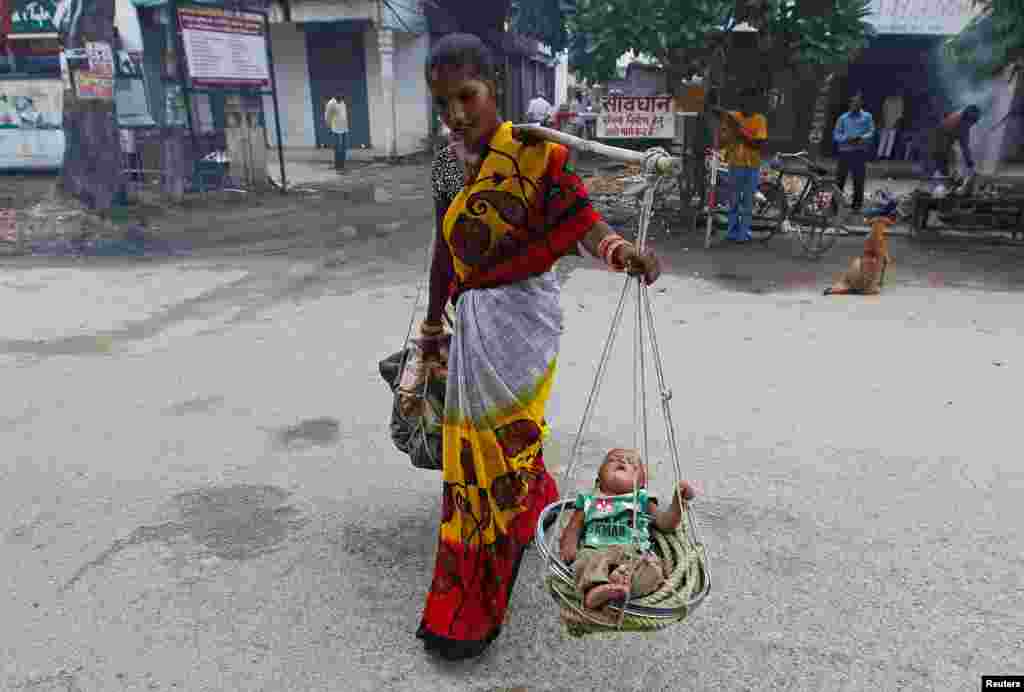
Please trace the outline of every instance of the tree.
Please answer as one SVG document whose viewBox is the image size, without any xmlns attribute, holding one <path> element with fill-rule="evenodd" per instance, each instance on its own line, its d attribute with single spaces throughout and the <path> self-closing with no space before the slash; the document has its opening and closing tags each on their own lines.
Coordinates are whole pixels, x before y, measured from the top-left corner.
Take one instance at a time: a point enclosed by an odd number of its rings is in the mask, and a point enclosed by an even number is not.
<svg viewBox="0 0 1024 692">
<path fill-rule="evenodd" d="M 650 55 L 666 71 L 673 93 L 679 92 L 681 79 L 695 73 L 703 74 L 710 84 L 720 86 L 734 29 L 745 22 L 756 30 L 763 74 L 759 85 L 768 88 L 773 74 L 802 65 L 824 65 L 846 61 L 865 44 L 872 30 L 865 20 L 870 13 L 870 0 L 578 0 L 576 11 L 571 18 L 570 28 L 576 41 L 574 54 L 582 59 L 573 66 L 590 81 L 605 81 L 614 75 L 618 59 L 625 53 Z"/>
<path fill-rule="evenodd" d="M 120 197 L 124 187 L 122 169 L 120 140 L 112 100 L 83 99 L 76 93 L 82 72 L 71 70 L 72 89 L 65 93 L 63 126 L 66 141 L 61 183 L 63 191 L 79 199 L 88 209 L 109 210 Z M 85 48 L 90 41 L 104 43 L 114 48 L 114 0 L 75 0 L 67 4 L 68 9 L 57 22 L 63 47 L 73 49 Z"/>
<path fill-rule="evenodd" d="M 948 52 L 955 61 L 968 68 L 980 82 L 1009 73 L 1011 80 L 1024 70 L 1024 0 L 975 0 L 973 4 L 980 12 L 963 31 L 947 43 Z"/>
<path fill-rule="evenodd" d="M 577 0 L 513 0 L 510 9 L 510 26 L 515 32 L 538 41 L 550 47 L 554 53 L 559 53 L 570 47 L 569 21 L 577 7 Z"/>
</svg>

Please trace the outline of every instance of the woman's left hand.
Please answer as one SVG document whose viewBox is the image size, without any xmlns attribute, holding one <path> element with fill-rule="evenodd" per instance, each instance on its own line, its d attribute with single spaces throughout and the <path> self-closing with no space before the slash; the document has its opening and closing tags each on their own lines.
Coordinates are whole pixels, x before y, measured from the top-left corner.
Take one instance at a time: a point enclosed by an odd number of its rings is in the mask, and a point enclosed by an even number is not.
<svg viewBox="0 0 1024 692">
<path fill-rule="evenodd" d="M 643 276 L 647 285 L 653 284 L 660 277 L 661 271 L 661 266 L 660 261 L 656 254 L 649 249 L 642 254 L 638 253 L 631 245 L 625 252 L 625 257 L 622 259 L 626 267 L 626 272 L 631 276 Z"/>
</svg>

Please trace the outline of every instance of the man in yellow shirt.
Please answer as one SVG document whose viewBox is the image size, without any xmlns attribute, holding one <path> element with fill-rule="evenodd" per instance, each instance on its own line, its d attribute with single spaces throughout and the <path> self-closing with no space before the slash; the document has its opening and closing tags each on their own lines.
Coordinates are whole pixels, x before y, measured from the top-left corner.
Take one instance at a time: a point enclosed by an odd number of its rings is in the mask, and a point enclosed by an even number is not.
<svg viewBox="0 0 1024 692">
<path fill-rule="evenodd" d="M 727 240 L 735 242 L 748 242 L 752 239 L 751 224 L 754 196 L 759 182 L 762 153 L 767 139 L 767 124 L 765 116 L 756 110 L 758 91 L 752 87 L 744 90 L 740 96 L 740 111 L 721 111 L 722 120 L 720 141 L 725 147 L 732 193 Z"/>
</svg>

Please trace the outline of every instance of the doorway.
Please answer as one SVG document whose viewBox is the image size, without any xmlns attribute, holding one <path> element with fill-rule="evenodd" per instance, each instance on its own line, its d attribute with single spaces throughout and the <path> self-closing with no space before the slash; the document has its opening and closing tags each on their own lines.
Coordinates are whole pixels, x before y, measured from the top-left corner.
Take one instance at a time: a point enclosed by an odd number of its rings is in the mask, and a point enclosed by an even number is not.
<svg viewBox="0 0 1024 692">
<path fill-rule="evenodd" d="M 358 21 L 306 23 L 301 26 L 306 33 L 306 43 L 310 80 L 310 90 L 315 126 L 316 147 L 333 147 L 334 139 L 326 124 L 324 114 L 327 102 L 340 93 L 348 103 L 349 119 L 349 148 L 370 147 L 369 114 L 365 46 L 363 32 L 368 26 L 368 22 Z"/>
</svg>

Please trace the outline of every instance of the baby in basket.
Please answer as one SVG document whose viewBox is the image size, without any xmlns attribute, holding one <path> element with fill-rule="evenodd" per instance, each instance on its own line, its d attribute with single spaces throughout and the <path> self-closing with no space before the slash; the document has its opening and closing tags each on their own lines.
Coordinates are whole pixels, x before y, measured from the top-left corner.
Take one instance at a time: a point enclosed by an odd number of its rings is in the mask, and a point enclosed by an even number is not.
<svg viewBox="0 0 1024 692">
<path fill-rule="evenodd" d="M 680 483 L 670 507 L 659 513 L 656 501 L 649 497 L 646 490 L 646 473 L 637 450 L 612 449 L 607 454 L 598 472 L 595 494 L 578 494 L 573 516 L 563 532 L 560 542 L 560 556 L 565 563 L 572 565 L 578 591 L 586 609 L 599 609 L 610 601 L 624 598 L 629 594 L 635 598 L 645 596 L 657 590 L 665 580 L 663 565 L 651 548 L 649 527 L 652 522 L 661 531 L 673 531 L 682 522 L 682 503 L 695 497 L 697 491 L 687 480 Z"/>
</svg>

